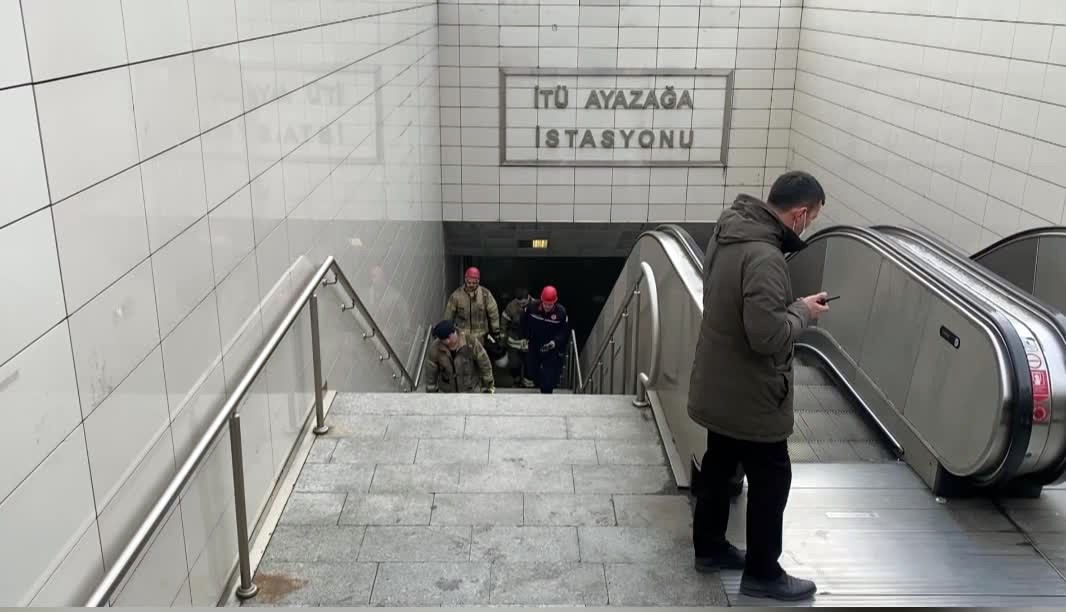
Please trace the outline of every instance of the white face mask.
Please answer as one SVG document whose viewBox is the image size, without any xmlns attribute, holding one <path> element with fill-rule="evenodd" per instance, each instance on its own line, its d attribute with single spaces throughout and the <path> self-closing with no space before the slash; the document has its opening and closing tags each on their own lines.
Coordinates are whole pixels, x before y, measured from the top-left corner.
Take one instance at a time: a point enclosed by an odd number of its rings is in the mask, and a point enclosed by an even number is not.
<svg viewBox="0 0 1066 612">
<path fill-rule="evenodd" d="M 802 237 L 808 227 L 806 221 L 809 214 L 809 209 L 805 208 L 803 212 L 804 217 L 804 221 L 800 224 L 798 229 L 794 226 L 792 228 L 798 237 Z"/>
</svg>

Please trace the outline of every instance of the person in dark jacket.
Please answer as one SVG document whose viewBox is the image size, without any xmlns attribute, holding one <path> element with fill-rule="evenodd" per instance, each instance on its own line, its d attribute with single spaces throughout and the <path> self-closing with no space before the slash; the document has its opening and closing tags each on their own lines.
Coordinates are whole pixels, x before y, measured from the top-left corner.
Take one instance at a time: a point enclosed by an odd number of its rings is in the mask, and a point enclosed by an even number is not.
<svg viewBox="0 0 1066 612">
<path fill-rule="evenodd" d="M 528 289 L 524 288 L 515 288 L 514 297 L 507 305 L 502 315 L 503 331 L 506 337 L 506 343 L 508 351 L 508 367 L 515 387 L 534 388 L 534 382 L 526 376 L 524 371 L 528 360 L 528 342 L 523 335 L 523 324 L 526 308 L 531 300 Z"/>
<path fill-rule="evenodd" d="M 566 348 L 569 335 L 569 323 L 566 309 L 558 303 L 557 290 L 552 286 L 544 286 L 539 300 L 528 304 L 523 319 L 523 335 L 528 342 L 527 365 L 526 376 L 531 376 L 543 394 L 551 394 L 559 381 L 562 363 L 562 352 Z"/>
<path fill-rule="evenodd" d="M 433 327 L 432 334 L 436 339 L 427 351 L 426 362 L 426 391 L 430 393 L 438 392 L 457 393 L 494 393 L 495 389 L 492 365 L 487 353 L 476 337 L 460 332 L 450 320 L 443 320 Z"/>
<path fill-rule="evenodd" d="M 706 251 L 704 266 L 704 309 L 689 386 L 688 413 L 693 420 L 707 429 L 707 449 L 702 461 L 693 525 L 696 570 L 707 572 L 723 569 L 744 569 L 740 590 L 744 595 L 789 600 L 805 599 L 816 593 L 815 583 L 788 575 L 778 563 L 782 548 L 783 516 L 791 484 L 791 465 L 786 441 L 793 432 L 793 344 L 798 334 L 827 310 L 825 292 L 795 300 L 785 256 L 806 246 L 800 236 L 817 217 L 826 199 L 817 179 L 804 172 L 789 172 L 776 179 L 765 202 L 743 194 L 721 215 Z M 748 477 L 746 556 L 725 538 L 730 508 L 730 484 L 740 465 Z"/>
</svg>

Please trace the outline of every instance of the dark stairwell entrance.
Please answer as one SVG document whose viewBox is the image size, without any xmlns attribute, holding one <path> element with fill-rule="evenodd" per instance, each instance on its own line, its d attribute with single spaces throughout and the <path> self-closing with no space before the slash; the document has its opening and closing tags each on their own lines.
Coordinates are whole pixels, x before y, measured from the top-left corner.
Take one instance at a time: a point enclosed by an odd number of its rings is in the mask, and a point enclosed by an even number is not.
<svg viewBox="0 0 1066 612">
<path fill-rule="evenodd" d="M 498 302 L 501 313 L 513 297 L 515 288 L 526 287 L 535 299 L 545 285 L 554 285 L 558 291 L 560 303 L 567 309 L 571 326 L 575 331 L 579 347 L 583 346 L 625 262 L 624 258 L 589 257 L 463 257 L 463 268 L 476 265 L 481 271 L 481 284 L 491 290 Z M 513 382 L 507 370 L 496 370 L 497 388 L 511 387 Z"/>
</svg>

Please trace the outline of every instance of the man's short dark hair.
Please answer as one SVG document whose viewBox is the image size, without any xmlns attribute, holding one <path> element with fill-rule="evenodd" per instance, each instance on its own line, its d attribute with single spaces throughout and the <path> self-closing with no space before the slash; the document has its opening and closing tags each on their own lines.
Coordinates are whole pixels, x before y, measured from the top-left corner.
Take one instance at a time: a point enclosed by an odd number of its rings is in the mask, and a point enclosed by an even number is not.
<svg viewBox="0 0 1066 612">
<path fill-rule="evenodd" d="M 526 299 L 529 295 L 528 289 L 524 288 L 516 288 L 514 292 L 514 298 L 520 300 Z"/>
<path fill-rule="evenodd" d="M 787 211 L 800 206 L 815 204 L 825 204 L 825 193 L 821 185 L 811 174 L 801 171 L 793 171 L 780 175 L 772 185 L 766 202 L 779 210 Z"/>
</svg>

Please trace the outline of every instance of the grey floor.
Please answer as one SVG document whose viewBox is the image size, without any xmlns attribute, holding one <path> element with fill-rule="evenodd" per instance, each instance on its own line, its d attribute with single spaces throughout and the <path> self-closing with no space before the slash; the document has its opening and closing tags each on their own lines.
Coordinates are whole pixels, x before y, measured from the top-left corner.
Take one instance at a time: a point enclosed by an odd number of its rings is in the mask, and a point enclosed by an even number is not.
<svg viewBox="0 0 1066 612">
<path fill-rule="evenodd" d="M 338 396 L 328 417 L 334 429 L 315 443 L 256 574 L 260 595 L 243 605 L 437 606 L 441 605 L 700 606 L 769 604 L 737 596 L 739 572 L 706 577 L 692 571 L 690 499 L 674 485 L 652 415 L 632 407 L 626 397 L 520 394 L 450 396 L 413 394 Z M 817 371 L 802 367 L 797 376 L 797 434 L 790 442 L 795 456 L 808 444 L 810 456 L 798 456 L 786 522 L 784 566 L 794 573 L 815 579 L 821 589 L 813 605 L 1004 606 L 1066 606 L 1066 518 L 1066 489 L 1047 490 L 1041 499 L 995 503 L 983 500 L 939 503 L 909 469 L 883 452 L 866 452 L 877 434 L 843 418 L 806 419 L 807 414 L 849 414 L 850 407 L 831 397 L 832 386 Z M 744 546 L 744 496 L 736 503 L 730 529 L 732 541 Z"/>
<path fill-rule="evenodd" d="M 328 417 L 334 429 L 314 444 L 255 578 L 261 590 L 253 604 L 432 606 L 437 605 L 724 605 L 728 602 L 721 581 L 692 571 L 689 498 L 675 487 L 651 412 L 635 409 L 626 397 L 520 394 L 448 396 L 419 395 L 338 396 Z"/>
</svg>

